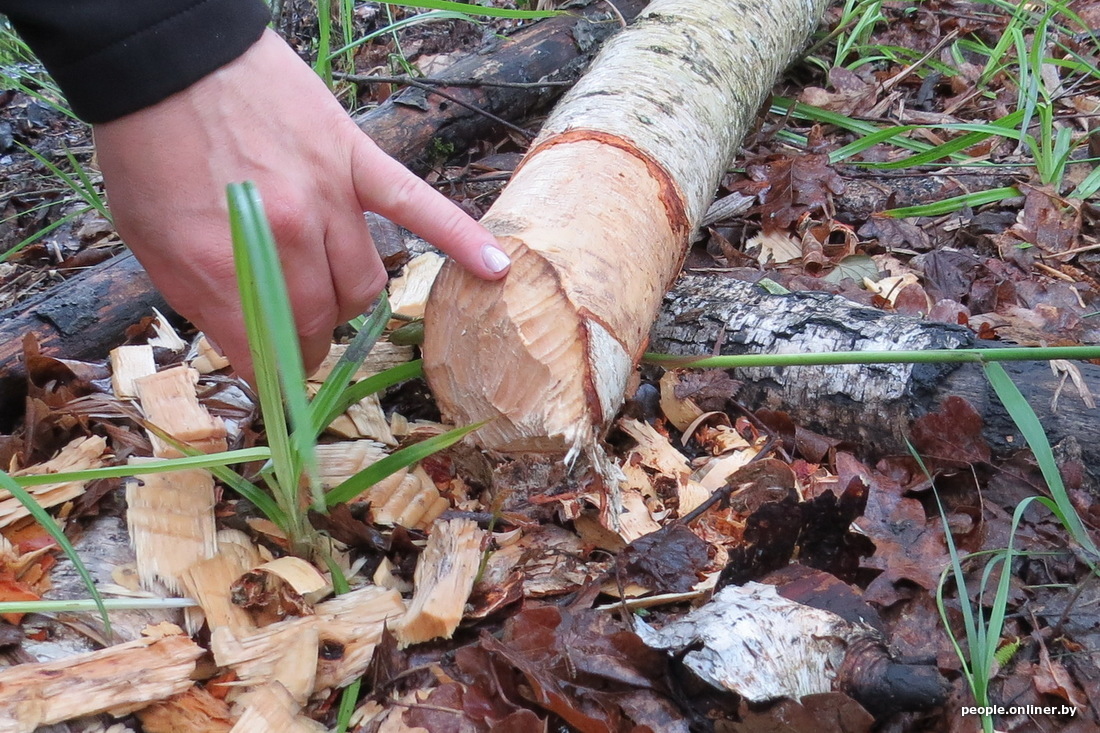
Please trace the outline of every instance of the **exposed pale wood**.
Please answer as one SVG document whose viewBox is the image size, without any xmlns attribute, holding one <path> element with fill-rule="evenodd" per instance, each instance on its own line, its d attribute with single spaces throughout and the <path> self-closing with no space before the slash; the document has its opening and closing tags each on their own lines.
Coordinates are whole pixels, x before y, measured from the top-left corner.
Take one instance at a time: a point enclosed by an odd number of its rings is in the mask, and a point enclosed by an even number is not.
<svg viewBox="0 0 1100 733">
<path fill-rule="evenodd" d="M 357 381 L 410 361 L 415 357 L 413 347 L 405 345 L 397 345 L 385 340 L 380 340 L 375 344 L 353 376 L 353 380 Z M 311 382 L 323 382 L 346 351 L 348 344 L 333 344 L 328 354 L 318 368 L 309 378 Z"/>
<path fill-rule="evenodd" d="M 481 560 L 481 544 L 486 534 L 472 520 L 455 519 L 435 523 L 429 535 L 427 546 L 419 558 L 414 575 L 415 591 L 407 613 L 396 626 L 395 635 L 403 645 L 415 644 L 437 638 L 450 638 L 461 621 Z"/>
<path fill-rule="evenodd" d="M 137 398 L 135 380 L 156 373 L 156 367 L 152 347 L 144 343 L 144 345 L 126 345 L 115 348 L 110 353 L 110 357 L 112 390 L 117 397 L 124 398 Z"/>
<path fill-rule="evenodd" d="M 261 685 L 278 678 L 284 658 L 295 639 L 304 634 L 314 634 L 323 643 L 335 644 L 343 648 L 343 654 L 337 659 L 317 659 L 315 651 L 310 658 L 316 659 L 315 690 L 346 685 L 365 670 L 385 624 L 392 623 L 405 612 L 405 605 L 398 593 L 373 586 L 368 586 L 317 605 L 314 615 L 290 619 L 273 624 L 253 633 L 240 633 L 227 626 L 215 629 L 212 635 L 211 646 L 216 662 L 235 671 L 241 683 L 248 686 Z"/>
<path fill-rule="evenodd" d="M 449 501 L 439 493 L 438 489 L 430 477 L 421 467 L 417 466 L 406 475 L 398 486 L 388 495 L 379 492 L 376 496 L 374 487 L 360 497 L 372 501 L 371 514 L 374 522 L 381 524 L 394 524 L 415 529 L 427 529 L 449 506 Z"/>
<path fill-rule="evenodd" d="M 393 313 L 409 319 L 423 318 L 430 290 L 444 262 L 444 257 L 433 252 L 426 252 L 415 257 L 407 263 L 399 276 L 391 281 L 389 288 L 390 305 Z M 391 328 L 402 324 L 401 320 L 395 320 L 390 323 Z"/>
<path fill-rule="evenodd" d="M 125 329 L 155 307 L 167 313 L 168 307 L 134 257 L 127 252 L 74 277 L 49 291 L 0 314 L 0 413 L 19 406 L 23 389 L 22 336 L 33 331 L 47 354 L 73 358 L 100 358 L 106 349 L 123 342 Z M 515 31 L 506 42 L 492 35 L 481 48 L 460 59 L 442 75 L 464 80 L 477 79 L 488 82 L 531 82 L 575 79 L 595 54 L 602 40 L 619 29 L 605 3 L 596 1 L 570 15 L 544 20 Z M 436 96 L 424 97 L 422 90 L 408 89 L 355 120 L 389 155 L 423 173 L 439 163 L 432 141 L 464 151 L 471 143 L 485 139 L 498 125 L 485 115 Z M 562 94 L 562 86 L 501 87 L 489 85 L 445 89 L 474 107 L 509 120 L 524 119 L 545 109 Z M 646 5 L 647 0 L 615 0 L 615 6 L 630 19 Z"/>
<path fill-rule="evenodd" d="M 17 476 L 40 475 L 83 470 L 100 467 L 104 464 L 107 453 L 107 442 L 97 435 L 84 438 L 76 438 L 68 444 L 51 460 L 13 472 Z M 83 494 L 86 482 L 76 481 L 30 487 L 26 490 L 46 509 L 71 500 Z M 6 490 L 0 489 L 0 528 L 30 515 L 24 505 Z"/>
<path fill-rule="evenodd" d="M 389 423 L 381 406 L 379 396 L 375 394 L 370 395 L 349 407 L 346 414 L 356 429 L 358 437 L 376 440 L 389 446 L 396 446 L 397 442 L 390 429 Z"/>
<path fill-rule="evenodd" d="M 182 471 L 137 475 L 126 483 L 127 521 L 131 542 L 135 550 L 138 573 L 144 587 L 152 589 L 161 581 L 172 593 L 181 593 L 183 589 L 182 576 L 193 565 L 214 556 L 217 548 L 214 514 L 215 499 L 214 482 L 209 472 L 200 468 Z M 153 459 L 130 458 L 130 465 L 140 472 L 140 465 Z"/>
<path fill-rule="evenodd" d="M 219 539 L 217 555 L 193 564 L 184 571 L 180 579 L 189 596 L 198 602 L 211 630 L 224 626 L 232 628 L 239 633 L 250 633 L 256 629 L 248 612 L 232 601 L 231 586 L 242 575 L 259 562 L 259 555 L 251 545 Z"/>
<path fill-rule="evenodd" d="M 240 717 L 230 733 L 324 733 L 326 727 L 300 714 L 301 706 L 286 689 L 277 683 L 268 683 L 251 690 L 237 703 L 241 710 Z"/>
<path fill-rule="evenodd" d="M 215 697 L 201 687 L 193 686 L 185 692 L 137 711 L 136 715 L 140 719 L 144 733 L 228 733 L 232 728 L 234 718 L 227 703 Z"/>
<path fill-rule="evenodd" d="M 149 345 L 166 349 L 173 352 L 183 352 L 187 347 L 187 342 L 182 339 L 176 330 L 160 310 L 153 308 L 154 319 L 150 324 L 155 335 L 147 340 Z"/>
<path fill-rule="evenodd" d="M 388 451 L 382 444 L 372 440 L 357 440 L 317 445 L 316 452 L 319 478 L 324 489 L 331 489 L 350 477 L 388 455 Z M 408 469 L 403 469 L 390 475 L 370 488 L 365 498 L 376 505 L 385 501 L 402 482 L 408 474 Z"/>
<path fill-rule="evenodd" d="M 424 370 L 447 420 L 457 425 L 492 420 L 474 435 L 476 442 L 499 452 L 597 452 L 596 441 L 620 406 L 634 364 L 641 355 L 664 291 L 676 275 L 690 234 L 703 217 L 716 186 L 779 72 L 794 58 L 820 19 L 826 0 L 712 0 L 654 0 L 630 28 L 609 40 L 590 70 L 558 105 L 500 197 L 482 220 L 514 260 L 506 279 L 484 282 L 448 263 L 437 280 L 425 316 Z"/>
<path fill-rule="evenodd" d="M 260 565 L 255 571 L 268 573 L 278 577 L 309 603 L 316 603 L 332 591 L 332 587 L 314 565 L 298 557 L 290 556 L 284 556 Z"/>
<path fill-rule="evenodd" d="M 199 375 L 197 370 L 182 365 L 135 380 L 142 408 L 149 421 L 178 440 L 189 444 L 207 454 L 226 450 L 226 428 L 222 419 L 212 417 L 198 401 L 196 390 Z M 182 453 L 150 432 L 149 436 L 156 457 L 180 457 Z"/>
<path fill-rule="evenodd" d="M 185 692 L 191 685 L 190 676 L 203 650 L 188 638 L 178 634 L 152 639 L 146 638 L 53 662 L 19 665 L 0 671 L 0 733 L 32 733 L 37 727 L 57 723 L 74 718 L 106 712 L 123 715 L 146 705 Z M 140 674 L 120 673 L 140 669 Z"/>
<path fill-rule="evenodd" d="M 213 348 L 206 336 L 202 333 L 196 341 L 195 346 L 197 354 L 190 362 L 191 366 L 201 374 L 208 374 L 228 367 L 230 363 L 228 359 Z"/>
<path fill-rule="evenodd" d="M 671 370 L 662 375 L 660 382 L 660 402 L 662 414 L 678 429 L 683 431 L 703 413 L 702 409 L 689 398 L 682 398 L 675 396 L 676 388 L 679 383 L 679 371 Z"/>
</svg>

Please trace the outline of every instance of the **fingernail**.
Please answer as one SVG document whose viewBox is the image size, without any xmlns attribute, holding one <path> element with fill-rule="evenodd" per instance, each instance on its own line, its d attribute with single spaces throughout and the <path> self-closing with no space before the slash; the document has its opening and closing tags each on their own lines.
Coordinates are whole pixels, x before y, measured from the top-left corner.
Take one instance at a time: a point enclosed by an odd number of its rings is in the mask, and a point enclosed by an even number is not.
<svg viewBox="0 0 1100 733">
<path fill-rule="evenodd" d="M 487 268 L 494 273 L 502 272 L 510 266 L 511 261 L 507 254 L 495 245 L 491 244 L 484 244 L 481 250 L 482 259 Z"/>
</svg>

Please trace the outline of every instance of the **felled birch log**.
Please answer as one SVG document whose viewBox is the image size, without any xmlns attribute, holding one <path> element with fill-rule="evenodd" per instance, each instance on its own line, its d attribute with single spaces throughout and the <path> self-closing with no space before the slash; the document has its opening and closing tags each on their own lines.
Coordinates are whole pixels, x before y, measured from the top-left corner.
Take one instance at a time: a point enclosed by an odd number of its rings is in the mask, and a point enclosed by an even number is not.
<svg viewBox="0 0 1100 733">
<path fill-rule="evenodd" d="M 492 420 L 475 435 L 484 446 L 498 451 L 563 453 L 591 447 L 617 410 L 664 293 L 678 272 L 690 235 L 706 211 L 717 184 L 778 74 L 798 53 L 823 13 L 825 0 L 713 0 L 656 0 L 641 13 L 632 27 L 609 40 L 589 70 L 555 109 L 509 184 L 483 220 L 514 261 L 504 281 L 483 283 L 449 262 L 437 280 L 425 314 L 425 372 L 445 416 L 457 425 Z"/>
</svg>

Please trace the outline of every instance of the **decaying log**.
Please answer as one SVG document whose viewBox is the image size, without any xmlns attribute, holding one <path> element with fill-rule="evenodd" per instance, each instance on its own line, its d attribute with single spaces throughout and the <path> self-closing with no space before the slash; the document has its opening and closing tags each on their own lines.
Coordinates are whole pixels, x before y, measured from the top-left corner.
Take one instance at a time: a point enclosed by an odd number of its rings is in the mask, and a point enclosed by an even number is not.
<svg viewBox="0 0 1100 733">
<path fill-rule="evenodd" d="M 198 401 L 196 390 L 199 374 L 197 370 L 184 366 L 179 366 L 136 379 L 134 384 L 144 413 L 150 422 L 180 442 L 186 443 L 208 454 L 226 450 L 227 444 L 225 423 L 219 418 L 214 418 Z M 182 457 L 181 452 L 150 431 L 149 435 L 155 457 Z"/>
<path fill-rule="evenodd" d="M 562 94 L 562 87 L 553 85 L 538 87 L 494 87 L 493 83 L 531 83 L 543 81 L 572 81 L 583 71 L 603 40 L 620 28 L 618 22 L 602 2 L 594 2 L 582 9 L 571 8 L 572 15 L 544 20 L 518 31 L 505 40 L 495 39 L 485 48 L 457 62 L 437 76 L 443 79 L 486 82 L 487 86 L 441 87 L 442 91 L 477 109 L 507 120 L 519 119 L 545 110 Z M 416 89 L 408 89 L 357 119 L 358 124 L 387 153 L 421 172 L 434 165 L 430 143 L 434 140 L 445 148 L 461 149 L 490 135 L 497 124 L 486 116 L 444 98 Z M 646 4 L 647 0 L 616 0 L 615 5 L 626 19 L 633 18 Z"/>
<path fill-rule="evenodd" d="M 742 354 L 996 347 L 992 342 L 978 341 L 969 330 L 855 305 L 842 297 L 819 293 L 771 295 L 751 285 L 716 275 L 688 275 L 681 279 L 665 299 L 664 308 L 652 331 L 651 350 L 684 355 Z M 849 440 L 877 454 L 906 453 L 905 440 L 911 420 L 938 408 L 946 397 L 953 395 L 964 397 L 983 418 L 985 439 L 1000 452 L 1022 448 L 1024 441 L 987 382 L 980 366 L 973 363 L 916 365 L 897 364 L 736 369 L 732 373 L 745 383 L 736 399 L 751 409 L 764 408 L 788 412 L 796 424 L 832 437 Z M 1100 411 L 1087 407 L 1071 384 L 1066 385 L 1055 412 L 1050 407 L 1060 381 L 1045 362 L 1010 362 L 1002 364 L 1035 409 L 1052 443 L 1077 437 L 1086 469 L 1100 465 L 1100 444 L 1086 437 L 1100 433 Z M 1100 366 L 1077 362 L 1087 385 L 1100 386 Z"/>
<path fill-rule="evenodd" d="M 402 645 L 410 645 L 438 638 L 450 638 L 458 626 L 478 572 L 482 555 L 481 544 L 485 534 L 473 521 L 465 519 L 454 519 L 435 523 L 431 529 L 426 547 L 419 559 L 414 575 L 415 591 L 406 614 L 396 625 L 395 634 Z"/>
<path fill-rule="evenodd" d="M 434 286 L 425 321 L 425 372 L 446 418 L 457 425 L 492 420 L 474 438 L 495 451 L 560 453 L 590 448 L 617 411 L 663 295 L 678 271 L 690 235 L 705 214 L 718 181 L 779 73 L 797 54 L 824 12 L 824 0 L 774 0 L 770 2 L 655 0 L 628 29 L 609 40 L 589 70 L 557 106 L 501 196 L 482 220 L 512 257 L 513 265 L 504 281 L 482 282 L 448 262 Z"/>
<path fill-rule="evenodd" d="M 185 636 L 174 634 L 154 639 L 146 638 L 53 662 L 17 665 L 0 672 L 0 733 L 32 733 L 37 727 L 57 723 L 74 718 L 106 712 L 123 715 L 152 703 L 186 691 L 192 685 L 190 676 L 204 650 Z M 140 674 L 120 674 L 120 670 L 140 670 Z"/>
</svg>

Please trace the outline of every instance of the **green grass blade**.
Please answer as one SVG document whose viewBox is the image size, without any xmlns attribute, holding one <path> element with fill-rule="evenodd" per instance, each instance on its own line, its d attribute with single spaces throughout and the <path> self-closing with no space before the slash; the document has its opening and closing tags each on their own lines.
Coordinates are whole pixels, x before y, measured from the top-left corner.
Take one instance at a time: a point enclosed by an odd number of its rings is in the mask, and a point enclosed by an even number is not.
<svg viewBox="0 0 1100 733">
<path fill-rule="evenodd" d="M 298 502 L 298 488 L 303 472 L 308 477 L 314 504 L 324 506 L 316 476 L 314 445 L 308 433 L 310 422 L 303 364 L 288 293 L 276 245 L 257 190 L 252 183 L 230 184 L 227 190 L 235 260 L 237 264 L 239 289 L 264 422 L 280 489 L 282 508 L 293 521 L 292 533 L 303 528 Z"/>
<path fill-rule="evenodd" d="M 542 11 L 514 10 L 456 2 L 448 0 L 384 0 L 387 5 L 433 10 L 444 10 L 474 15 L 518 19 L 538 19 L 552 17 L 567 14 L 566 11 Z"/>
<path fill-rule="evenodd" d="M 272 496 L 228 467 L 234 461 L 223 464 L 214 464 L 207 469 L 220 481 L 251 503 L 279 527 L 289 527 L 289 518 Z M 196 448 L 177 439 L 149 421 L 142 421 L 142 426 L 187 456 L 197 458 L 207 455 Z M 266 454 L 253 460 L 271 460 L 271 450 L 265 447 L 259 447 Z M 225 454 L 213 454 L 213 456 Z"/>
<path fill-rule="evenodd" d="M 1067 197 L 1083 200 L 1088 199 L 1094 196 L 1100 188 L 1100 166 L 1096 166 L 1090 173 Z"/>
<path fill-rule="evenodd" d="M 402 382 L 423 376 L 423 361 L 418 359 L 389 369 L 348 386 L 340 395 L 328 413 L 323 416 L 319 422 L 323 429 L 329 425 L 341 414 L 351 406 L 368 396 L 382 391 Z"/>
<path fill-rule="evenodd" d="M 81 599 L 65 600 L 15 601 L 0 602 L 0 614 L 15 613 L 21 614 L 30 613 L 75 613 L 99 611 L 100 605 L 108 611 L 153 610 L 191 608 L 199 606 L 197 602 L 189 598 L 105 598 L 98 604 L 93 600 Z"/>
<path fill-rule="evenodd" d="M 38 503 L 36 499 L 6 473 L 0 470 L 0 488 L 8 491 L 52 537 L 72 563 L 92 598 L 103 622 L 104 628 L 108 638 L 113 635 L 106 607 L 94 580 L 61 527 L 45 509 Z"/>
<path fill-rule="evenodd" d="M 450 20 L 463 20 L 478 25 L 483 25 L 484 23 L 466 13 L 446 11 L 431 11 L 426 13 L 420 14 L 391 23 L 360 38 L 346 41 L 344 45 L 328 54 L 330 59 L 334 59 L 343 54 L 347 54 L 362 45 L 384 35 L 409 27 L 423 23 L 435 21 Z"/>
<path fill-rule="evenodd" d="M 893 170 L 927 164 L 955 155 L 995 135 L 1015 137 L 1019 134 L 1014 128 L 1023 118 L 1023 110 L 1017 111 L 984 125 L 955 139 L 934 147 L 927 151 L 897 160 L 881 163 L 858 163 L 863 167 L 876 170 Z M 942 126 L 942 129 L 966 129 L 971 126 L 960 125 Z"/>
<path fill-rule="evenodd" d="M 335 733 L 345 733 L 349 729 L 351 718 L 355 711 L 362 684 L 361 678 L 357 678 L 342 691 L 337 716 Z"/>
<path fill-rule="evenodd" d="M 262 447 L 251 448 L 212 454 L 203 454 L 181 458 L 165 459 L 134 465 L 111 466 L 77 471 L 13 477 L 8 477 L 22 488 L 74 481 L 88 481 L 109 478 L 132 477 L 135 473 L 150 474 L 192 469 L 210 469 L 214 467 L 267 459 L 271 455 L 269 449 Z"/>
<path fill-rule="evenodd" d="M 374 346 L 381 335 L 392 314 L 387 295 L 382 291 L 378 303 L 365 320 L 339 360 L 325 380 L 309 405 L 311 440 L 315 441 L 329 423 L 322 422 L 334 409 L 355 373 Z"/>
<path fill-rule="evenodd" d="M 62 217 L 25 238 L 4 252 L 0 254 L 0 262 L 3 262 L 12 257 L 26 247 L 45 236 L 56 229 L 72 221 L 76 218 L 95 209 L 90 206 L 85 207 Z"/>
<path fill-rule="evenodd" d="M 983 365 L 988 380 L 1032 451 L 1050 491 L 1056 508 L 1055 513 L 1070 532 L 1076 542 L 1095 557 L 1100 557 L 1100 551 L 1093 542 L 1071 502 L 1063 482 L 1048 439 L 1036 414 L 1013 381 L 999 364 L 989 363 Z"/>
<path fill-rule="evenodd" d="M 1002 187 L 953 197 L 932 203 L 891 209 L 877 213 L 893 218 L 902 218 L 922 216 L 938 216 L 968 207 L 976 207 L 1022 195 L 1017 187 Z"/>
<path fill-rule="evenodd" d="M 329 507 L 351 500 L 381 480 L 406 467 L 452 445 L 484 425 L 485 421 L 469 426 L 455 429 L 414 444 L 393 453 L 347 479 L 329 492 L 325 498 Z"/>
</svg>

